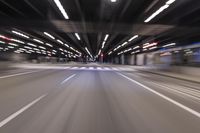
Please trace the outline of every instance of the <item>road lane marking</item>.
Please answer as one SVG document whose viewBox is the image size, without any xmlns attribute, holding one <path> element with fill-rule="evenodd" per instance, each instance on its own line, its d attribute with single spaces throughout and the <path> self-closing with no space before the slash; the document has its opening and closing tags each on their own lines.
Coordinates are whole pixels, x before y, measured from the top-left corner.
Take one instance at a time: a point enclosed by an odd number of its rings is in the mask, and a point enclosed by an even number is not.
<svg viewBox="0 0 200 133">
<path fill-rule="evenodd" d="M 141 86 L 147 90 L 148 90 L 153 93 L 172 103 L 187 111 L 196 116 L 200 118 L 200 113 L 182 104 L 164 95 L 146 86 L 137 81 L 134 80 L 118 72 L 116 72 L 117 74 L 127 79 L 132 82 L 137 84 Z"/>
<path fill-rule="evenodd" d="M 118 69 L 113 67 L 112 68 L 113 70 L 118 71 Z"/>
<path fill-rule="evenodd" d="M 73 67 L 70 69 L 78 69 L 78 67 Z"/>
<path fill-rule="evenodd" d="M 77 74 L 74 74 L 72 75 L 61 82 L 61 84 L 64 84 L 65 83 L 76 75 Z"/>
<path fill-rule="evenodd" d="M 45 97 L 47 94 L 46 94 L 44 95 L 43 95 L 30 103 L 19 110 L 8 117 L 2 121 L 0 123 L 0 128 L 7 124 L 9 122 L 16 117 L 22 113 L 35 104 Z"/>
<path fill-rule="evenodd" d="M 110 68 L 106 67 L 104 67 L 104 70 L 110 70 Z"/>
<path fill-rule="evenodd" d="M 102 70 L 102 68 L 101 67 L 97 67 L 97 70 Z"/>
<path fill-rule="evenodd" d="M 82 67 L 79 69 L 86 69 L 86 67 Z"/>
<path fill-rule="evenodd" d="M 44 70 L 40 70 L 38 71 L 34 71 L 21 73 L 13 74 L 11 75 L 1 76 L 0 79 L 8 78 L 18 76 L 29 74 L 42 71 Z"/>
<path fill-rule="evenodd" d="M 168 87 L 154 82 L 150 82 L 151 84 L 155 84 L 156 85 L 167 89 L 171 91 L 168 92 L 173 91 L 183 95 L 190 97 L 199 101 L 200 99 L 200 98 L 196 97 L 197 96 L 192 95 L 180 90 L 173 89 Z M 165 90 L 165 89 L 164 88 L 164 90 Z"/>
<path fill-rule="evenodd" d="M 95 68 L 93 67 L 89 67 L 89 70 L 93 70 Z"/>
</svg>

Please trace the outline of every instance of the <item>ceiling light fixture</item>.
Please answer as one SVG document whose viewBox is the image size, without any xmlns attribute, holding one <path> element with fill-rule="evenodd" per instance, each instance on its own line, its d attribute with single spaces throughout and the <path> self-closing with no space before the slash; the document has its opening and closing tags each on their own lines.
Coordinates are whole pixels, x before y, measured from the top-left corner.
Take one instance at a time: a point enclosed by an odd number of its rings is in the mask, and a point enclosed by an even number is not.
<svg viewBox="0 0 200 133">
<path fill-rule="evenodd" d="M 139 37 L 139 35 L 136 35 L 134 36 L 128 40 L 130 42 L 135 39 Z"/>
<path fill-rule="evenodd" d="M 57 39 L 57 42 L 61 43 L 59 44 L 64 44 L 61 40 Z"/>
<path fill-rule="evenodd" d="M 54 46 L 48 43 L 46 43 L 44 44 L 50 47 L 52 47 Z"/>
<path fill-rule="evenodd" d="M 81 40 L 79 34 L 77 33 L 75 33 L 75 37 L 76 36 L 78 40 Z"/>
<path fill-rule="evenodd" d="M 44 34 L 52 39 L 55 39 L 55 37 L 50 34 L 46 32 L 44 32 Z"/>
<path fill-rule="evenodd" d="M 41 42 L 43 41 L 36 39 L 32 39 L 35 41 L 39 43 L 44 44 L 44 42 Z"/>
<path fill-rule="evenodd" d="M 165 5 L 164 5 L 161 7 L 149 17 L 143 22 L 147 23 L 150 22 L 150 21 L 162 12 L 166 9 L 173 3 L 177 0 L 168 0 Z"/>
<path fill-rule="evenodd" d="M 12 33 L 13 33 L 20 36 L 27 38 L 31 38 L 30 37 L 24 34 L 13 30 Z"/>
<path fill-rule="evenodd" d="M 27 45 L 35 47 L 37 47 L 37 45 L 31 43 L 27 43 Z"/>
<path fill-rule="evenodd" d="M 65 19 L 69 19 L 68 15 L 67 14 L 60 1 L 58 0 L 54 0 L 54 1 L 61 12 Z"/>
</svg>

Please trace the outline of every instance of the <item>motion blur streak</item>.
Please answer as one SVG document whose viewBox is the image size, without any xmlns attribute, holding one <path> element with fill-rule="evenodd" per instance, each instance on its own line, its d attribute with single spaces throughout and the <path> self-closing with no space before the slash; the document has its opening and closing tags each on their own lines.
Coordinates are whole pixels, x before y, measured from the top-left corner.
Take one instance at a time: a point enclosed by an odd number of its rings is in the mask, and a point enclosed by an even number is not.
<svg viewBox="0 0 200 133">
<path fill-rule="evenodd" d="M 48 95 L 33 105 L 16 116 L 0 128 L 0 132 L 5 133 L 9 133 L 13 132 L 18 133 L 60 133 L 64 132 L 71 133 L 77 132 L 88 133 L 100 133 L 104 132 L 115 133 L 131 133 L 129 132 L 145 133 L 150 131 L 154 133 L 187 133 L 191 131 L 194 133 L 198 133 L 200 129 L 199 124 L 200 118 L 192 114 L 200 111 L 199 104 L 198 94 L 199 90 L 199 84 L 191 82 L 140 71 L 135 67 L 115 65 L 85 64 L 77 64 L 75 65 L 52 65 L 44 70 L 44 65 L 40 65 L 34 66 L 24 67 L 27 65 L 21 65 L 17 70 L 9 72 L 29 71 L 35 69 L 40 70 L 41 66 L 43 71 L 36 73 L 27 74 L 20 76 L 16 76 L 3 79 L 0 79 L 0 108 L 0 121 L 3 121 L 11 115 L 30 103 L 35 99 L 46 93 Z M 185 92 L 191 92 L 193 87 L 193 92 L 186 95 L 173 91 L 173 88 L 184 88 Z M 164 84 L 172 90 L 160 87 Z M 195 94 L 193 97 L 189 96 Z"/>
</svg>

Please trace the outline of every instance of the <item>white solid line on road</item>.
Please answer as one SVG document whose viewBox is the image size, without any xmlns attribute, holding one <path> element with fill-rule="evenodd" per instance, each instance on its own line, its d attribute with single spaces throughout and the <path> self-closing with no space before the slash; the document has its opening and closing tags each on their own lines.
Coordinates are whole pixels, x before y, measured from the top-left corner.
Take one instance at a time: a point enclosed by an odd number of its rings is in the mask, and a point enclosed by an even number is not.
<svg viewBox="0 0 200 133">
<path fill-rule="evenodd" d="M 43 95 L 32 102 L 22 108 L 8 117 L 2 121 L 0 123 L 0 129 L 2 127 L 10 121 L 19 115 L 32 106 L 38 102 L 46 96 L 48 94 L 44 94 L 46 95 Z"/>
<path fill-rule="evenodd" d="M 117 71 L 119 69 L 112 67 L 113 70 Z"/>
<path fill-rule="evenodd" d="M 82 67 L 79 69 L 86 69 L 86 67 Z"/>
<path fill-rule="evenodd" d="M 21 73 L 13 74 L 11 75 L 1 76 L 0 79 L 8 78 L 18 76 L 29 74 L 42 71 L 44 70 L 40 70 L 38 71 L 34 71 Z"/>
<path fill-rule="evenodd" d="M 93 67 L 89 67 L 89 70 L 93 70 L 95 68 Z"/>
<path fill-rule="evenodd" d="M 64 84 L 65 83 L 76 75 L 77 74 L 74 74 L 72 75 L 64 80 L 64 81 L 61 82 L 61 84 Z"/>
<path fill-rule="evenodd" d="M 70 69 L 78 69 L 78 67 L 73 67 Z"/>
<path fill-rule="evenodd" d="M 110 70 L 110 68 L 106 67 L 104 67 L 104 70 Z"/>
<path fill-rule="evenodd" d="M 102 70 L 102 68 L 101 67 L 97 67 L 97 70 Z"/>
<path fill-rule="evenodd" d="M 141 86 L 147 90 L 148 90 L 157 95 L 170 102 L 174 104 L 187 111 L 196 116 L 200 118 L 200 113 L 182 104 L 164 95 L 146 86 L 128 77 L 120 73 L 116 72 L 117 74 L 127 79 L 132 82 L 137 84 Z"/>
<path fill-rule="evenodd" d="M 150 82 L 151 84 L 155 84 L 156 85 L 164 88 L 177 93 L 190 97 L 197 100 L 200 100 L 200 98 L 197 97 L 193 95 L 183 92 L 185 91 L 176 90 L 178 89 L 173 89 L 168 87 L 154 82 Z"/>
</svg>

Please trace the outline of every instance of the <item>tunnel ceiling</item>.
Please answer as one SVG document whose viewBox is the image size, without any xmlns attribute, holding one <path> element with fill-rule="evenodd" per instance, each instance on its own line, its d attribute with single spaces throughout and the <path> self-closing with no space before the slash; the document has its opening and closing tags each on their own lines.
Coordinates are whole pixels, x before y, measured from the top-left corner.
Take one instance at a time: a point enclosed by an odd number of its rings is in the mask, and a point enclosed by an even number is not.
<svg viewBox="0 0 200 133">
<path fill-rule="evenodd" d="M 155 42 L 161 46 L 170 43 L 174 42 L 182 45 L 196 41 L 198 41 L 200 28 L 199 29 L 200 21 L 200 0 L 115 0 L 35 0 L 1 0 L 0 3 L 0 29 L 0 40 L 2 44 L 8 44 L 12 48 L 7 48 L 16 52 L 26 52 L 29 54 L 35 53 L 40 55 L 59 56 L 68 56 L 66 57 L 89 55 L 93 57 L 97 57 L 101 54 L 105 54 L 105 57 L 113 55 L 120 54 L 120 51 L 125 52 L 131 52 L 145 44 Z M 151 19 L 149 18 L 157 13 L 158 14 Z"/>
</svg>

